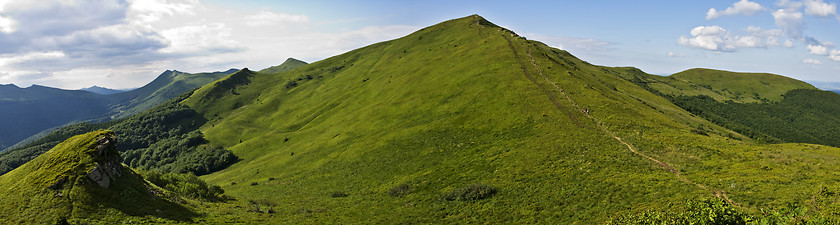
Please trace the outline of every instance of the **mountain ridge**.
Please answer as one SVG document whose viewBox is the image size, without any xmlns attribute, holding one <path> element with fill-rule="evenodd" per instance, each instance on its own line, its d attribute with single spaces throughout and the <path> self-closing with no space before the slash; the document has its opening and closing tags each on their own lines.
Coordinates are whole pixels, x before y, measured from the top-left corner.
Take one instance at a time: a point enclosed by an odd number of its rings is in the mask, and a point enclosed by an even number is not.
<svg viewBox="0 0 840 225">
<path fill-rule="evenodd" d="M 775 94 L 761 90 L 757 97 L 721 94 L 718 86 L 647 74 L 637 68 L 596 66 L 541 42 L 528 40 L 475 15 L 438 23 L 397 39 L 376 43 L 283 72 L 266 73 L 244 69 L 208 84 L 170 103 L 192 111 L 207 122 L 195 125 L 209 144 L 231 150 L 240 160 L 225 169 L 202 176 L 207 182 L 220 186 L 236 200 L 221 204 L 201 205 L 209 220 L 246 223 L 519 223 L 595 224 L 663 221 L 662 211 L 675 211 L 678 218 L 714 223 L 721 216 L 738 221 L 817 221 L 838 212 L 830 207 L 833 191 L 840 183 L 831 178 L 840 167 L 840 148 L 800 143 L 767 144 L 699 116 L 673 98 L 716 94 L 724 101 L 752 101 L 744 104 L 766 104 Z M 682 202 L 708 202 L 700 208 Z M 792 203 L 810 203 L 803 207 Z"/>
</svg>

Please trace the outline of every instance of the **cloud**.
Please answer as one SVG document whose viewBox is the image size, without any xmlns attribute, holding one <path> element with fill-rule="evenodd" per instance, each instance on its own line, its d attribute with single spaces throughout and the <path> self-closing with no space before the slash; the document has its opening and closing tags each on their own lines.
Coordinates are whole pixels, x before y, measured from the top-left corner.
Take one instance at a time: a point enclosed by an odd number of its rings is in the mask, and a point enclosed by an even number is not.
<svg viewBox="0 0 840 225">
<path fill-rule="evenodd" d="M 0 16 L 0 32 L 5 33 L 11 33 L 16 31 L 17 29 L 17 21 L 7 17 Z"/>
<path fill-rule="evenodd" d="M 63 58 L 67 55 L 59 51 L 54 51 L 50 52 L 33 52 L 25 54 L 19 55 L 21 54 L 9 54 L 0 56 L 0 67 L 4 67 L 31 60 L 42 59 L 50 59 Z"/>
<path fill-rule="evenodd" d="M 262 9 L 259 13 L 246 17 L 245 18 L 244 24 L 248 26 L 265 26 L 276 25 L 285 22 L 309 22 L 309 17 L 302 15 L 293 15 L 281 13 L 279 14 L 263 10 Z"/>
<path fill-rule="evenodd" d="M 780 28 L 788 35 L 795 38 L 802 38 L 802 29 L 804 25 L 803 16 L 801 12 L 795 10 L 787 9 L 780 9 L 773 12 L 772 15 L 774 17 L 775 23 Z"/>
<path fill-rule="evenodd" d="M 824 2 L 823 0 L 804 0 L 805 10 L 805 14 L 815 16 L 822 17 L 826 17 L 837 16 L 836 8 L 836 4 L 834 3 L 829 4 Z"/>
<path fill-rule="evenodd" d="M 130 17 L 137 22 L 148 23 L 161 20 L 163 16 L 171 16 L 179 14 L 193 15 L 195 9 L 200 7 L 198 0 L 130 0 L 131 4 L 128 12 Z"/>
<path fill-rule="evenodd" d="M 836 50 L 832 50 L 829 55 L 829 58 L 832 60 L 836 61 L 840 61 L 840 51 Z"/>
<path fill-rule="evenodd" d="M 783 32 L 777 29 L 772 29 L 768 30 L 757 27 L 751 26 L 744 30 L 745 33 L 733 33 L 719 26 L 700 26 L 693 28 L 690 32 L 690 36 L 682 36 L 677 40 L 678 44 L 686 46 L 715 51 L 735 51 L 739 48 L 762 48 L 776 46 L 780 45 L 780 39 Z"/>
<path fill-rule="evenodd" d="M 817 55 L 828 55 L 828 49 L 826 46 L 818 45 L 811 45 L 810 43 L 807 47 L 808 50 L 810 54 Z"/>
<path fill-rule="evenodd" d="M 822 64 L 822 62 L 816 59 L 815 59 L 807 58 L 809 59 L 805 59 L 804 58 L 803 63 L 813 64 L 817 65 Z"/>
<path fill-rule="evenodd" d="M 160 32 L 163 37 L 170 42 L 168 47 L 160 49 L 159 52 L 163 53 L 189 55 L 216 53 L 233 52 L 242 50 L 245 47 L 240 43 L 231 39 L 232 29 L 221 23 L 212 23 L 214 24 L 191 25 L 174 28 L 166 30 Z"/>
<path fill-rule="evenodd" d="M 759 4 L 755 2 L 751 2 L 747 0 L 742 0 L 735 3 L 731 6 L 722 11 L 719 11 L 714 8 L 710 8 L 707 12 L 706 20 L 709 20 L 717 18 L 721 16 L 728 15 L 734 15 L 738 14 L 751 15 L 757 12 L 764 11 L 762 10 L 766 9 Z"/>
<path fill-rule="evenodd" d="M 668 52 L 667 55 L 667 56 L 672 57 L 682 57 L 685 55 L 681 54 L 672 52 Z"/>
</svg>

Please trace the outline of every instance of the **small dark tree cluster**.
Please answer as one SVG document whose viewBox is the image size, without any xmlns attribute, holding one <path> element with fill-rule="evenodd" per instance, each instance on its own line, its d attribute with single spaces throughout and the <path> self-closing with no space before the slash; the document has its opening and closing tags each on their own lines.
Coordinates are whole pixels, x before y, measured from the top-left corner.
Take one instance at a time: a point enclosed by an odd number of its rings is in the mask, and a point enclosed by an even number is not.
<svg viewBox="0 0 840 225">
<path fill-rule="evenodd" d="M 223 198 L 224 191 L 220 186 L 214 185 L 209 185 L 195 175 L 187 173 L 162 173 L 154 171 L 140 171 L 140 174 L 148 181 L 158 186 L 186 197 L 215 201 Z"/>
</svg>

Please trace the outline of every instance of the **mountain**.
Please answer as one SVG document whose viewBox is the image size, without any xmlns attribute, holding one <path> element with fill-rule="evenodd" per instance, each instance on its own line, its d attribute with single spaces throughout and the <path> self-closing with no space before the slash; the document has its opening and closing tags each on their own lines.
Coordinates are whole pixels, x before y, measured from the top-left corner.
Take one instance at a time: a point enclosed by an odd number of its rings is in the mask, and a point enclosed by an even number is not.
<svg viewBox="0 0 840 225">
<path fill-rule="evenodd" d="M 0 202 L 4 207 L 0 215 L 4 223 L 25 224 L 52 224 L 105 223 L 125 222 L 122 218 L 133 216 L 137 222 L 159 222 L 163 219 L 178 221 L 184 221 L 196 215 L 184 207 L 161 196 L 165 191 L 151 184 L 130 168 L 120 164 L 121 158 L 115 148 L 116 140 L 110 131 L 98 131 L 73 137 L 67 140 L 18 169 L 0 177 Z M 155 216 L 160 219 L 148 219 Z"/>
<path fill-rule="evenodd" d="M 109 100 L 98 94 L 79 90 L 65 90 L 35 85 L 24 89 L 13 85 L 2 85 L 0 89 L 0 123 L 0 150 L 8 147 L 42 130 L 67 123 L 72 121 L 95 118 L 108 110 Z"/>
<path fill-rule="evenodd" d="M 180 137 L 198 136 L 196 143 L 231 151 L 238 159 L 227 167 L 201 177 L 211 185 L 219 185 L 231 198 L 228 202 L 185 206 L 202 213 L 199 219 L 232 223 L 374 223 L 436 223 L 657 224 L 737 224 L 755 220 L 770 223 L 830 223 L 838 214 L 834 199 L 840 183 L 834 179 L 840 148 L 815 144 L 763 141 L 710 120 L 680 101 L 680 97 L 709 99 L 722 104 L 774 104 L 803 91 L 815 91 L 792 80 L 767 75 L 731 74 L 705 82 L 706 69 L 669 77 L 650 75 L 636 68 L 596 66 L 537 41 L 528 40 L 475 14 L 424 28 L 399 39 L 377 43 L 287 71 L 267 73 L 244 69 L 208 84 L 167 104 L 125 119 L 139 123 L 106 124 L 123 130 L 148 129 L 151 135 L 130 135 L 123 141 L 163 146 L 160 153 L 123 152 L 127 164 L 145 166 L 149 161 L 167 163 L 181 159 L 178 144 L 191 142 L 192 138 L 149 140 L 166 135 L 167 127 L 196 127 L 177 129 Z M 0 178 L 0 185 L 16 172 L 30 167 L 34 160 Z M 157 118 L 161 126 L 147 126 L 142 118 Z M 752 87 L 757 82 L 770 88 Z"/>
<path fill-rule="evenodd" d="M 276 73 L 285 71 L 301 66 L 306 65 L 307 63 L 303 61 L 292 58 L 288 58 L 286 61 L 279 65 L 270 67 L 259 71 L 259 72 L 264 73 Z"/>
<path fill-rule="evenodd" d="M 201 86 L 238 71 L 238 69 L 230 69 L 222 72 L 202 73 L 191 74 L 173 70 L 167 70 L 150 83 L 140 88 L 131 91 L 107 96 L 114 103 L 111 107 L 110 118 L 121 118 L 141 112 L 154 106 Z"/>
<path fill-rule="evenodd" d="M 119 93 L 124 92 L 129 90 L 120 90 L 112 89 L 96 86 L 95 85 L 90 87 L 79 89 L 81 90 L 91 92 L 102 95 L 106 95 Z"/>
<path fill-rule="evenodd" d="M 150 83 L 140 88 L 129 91 L 107 95 L 102 95 L 80 90 L 65 90 L 35 85 L 28 88 L 19 88 L 13 85 L 6 85 L 0 86 L 0 105 L 4 110 L 0 111 L 0 149 L 5 149 L 16 144 L 21 145 L 45 135 L 54 128 L 64 125 L 84 121 L 106 121 L 112 119 L 125 117 L 137 113 L 234 72 L 236 68 L 222 72 L 190 74 L 174 71 L 167 71 L 163 73 Z"/>
</svg>

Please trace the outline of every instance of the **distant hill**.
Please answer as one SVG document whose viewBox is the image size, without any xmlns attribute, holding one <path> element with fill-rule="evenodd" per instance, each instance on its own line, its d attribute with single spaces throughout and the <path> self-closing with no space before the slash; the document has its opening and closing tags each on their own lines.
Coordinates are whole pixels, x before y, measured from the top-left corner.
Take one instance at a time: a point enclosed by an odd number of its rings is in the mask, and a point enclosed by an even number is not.
<svg viewBox="0 0 840 225">
<path fill-rule="evenodd" d="M 303 61 L 292 58 L 288 58 L 286 61 L 279 65 L 270 67 L 259 71 L 259 72 L 264 73 L 276 73 L 285 71 L 301 66 L 306 65 L 307 63 Z"/>
<path fill-rule="evenodd" d="M 122 118 L 142 111 L 236 71 L 236 68 L 222 72 L 190 74 L 176 71 L 167 71 L 158 76 L 154 81 L 140 88 L 129 91 L 107 95 L 102 95 L 80 90 L 65 90 L 35 85 L 23 89 L 13 85 L 4 85 L 0 86 L 0 116 L 0 149 L 5 149 L 45 130 L 66 124 L 84 121 L 105 121 L 117 118 Z M 45 132 L 28 140 L 33 140 L 46 134 Z"/>
<path fill-rule="evenodd" d="M 112 89 L 96 86 L 90 86 L 92 87 L 84 88 L 83 88 L 79 90 L 87 91 L 102 95 L 106 95 L 119 93 L 131 90 L 120 90 Z"/>
</svg>

